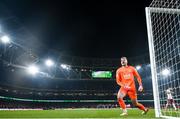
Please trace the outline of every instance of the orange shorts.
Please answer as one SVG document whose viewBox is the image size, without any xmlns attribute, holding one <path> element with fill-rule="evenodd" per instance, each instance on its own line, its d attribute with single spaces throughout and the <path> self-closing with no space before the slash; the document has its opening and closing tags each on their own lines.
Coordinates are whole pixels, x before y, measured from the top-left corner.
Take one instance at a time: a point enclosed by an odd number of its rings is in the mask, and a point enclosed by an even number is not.
<svg viewBox="0 0 180 119">
<path fill-rule="evenodd" d="M 120 88 L 120 92 L 124 94 L 125 96 L 128 95 L 130 99 L 137 99 L 137 95 L 136 90 L 135 88 L 131 89 L 128 90 L 122 87 Z"/>
</svg>

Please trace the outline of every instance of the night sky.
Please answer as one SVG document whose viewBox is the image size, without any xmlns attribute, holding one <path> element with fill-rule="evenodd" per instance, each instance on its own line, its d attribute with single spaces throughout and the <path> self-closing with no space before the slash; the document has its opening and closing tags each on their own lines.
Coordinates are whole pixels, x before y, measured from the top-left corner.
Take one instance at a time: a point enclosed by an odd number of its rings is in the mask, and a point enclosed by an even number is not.
<svg viewBox="0 0 180 119">
<path fill-rule="evenodd" d="M 152 0 L 120 0 L 116 1 L 110 0 L 49 0 L 1 0 L 0 4 L 6 7 L 11 13 L 11 15 L 15 16 L 22 25 L 44 46 L 48 49 L 52 49 L 56 50 L 61 53 L 68 55 L 84 57 L 105 58 L 118 58 L 122 56 L 133 57 L 149 53 L 148 50 L 148 42 L 146 26 L 145 11 L 145 7 L 149 5 Z M 47 51 L 44 51 L 45 54 Z"/>
</svg>

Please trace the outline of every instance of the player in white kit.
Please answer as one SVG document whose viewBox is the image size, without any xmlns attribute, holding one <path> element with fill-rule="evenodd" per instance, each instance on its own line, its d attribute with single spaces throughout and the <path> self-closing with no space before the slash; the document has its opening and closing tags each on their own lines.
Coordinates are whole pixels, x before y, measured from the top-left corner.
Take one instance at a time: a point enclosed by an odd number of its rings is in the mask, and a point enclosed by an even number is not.
<svg viewBox="0 0 180 119">
<path fill-rule="evenodd" d="M 172 88 L 168 88 L 166 91 L 167 97 L 167 101 L 165 109 L 169 108 L 168 107 L 168 105 L 172 105 L 176 111 L 178 109 L 176 108 L 174 100 L 172 95 L 173 91 L 172 93 Z"/>
</svg>

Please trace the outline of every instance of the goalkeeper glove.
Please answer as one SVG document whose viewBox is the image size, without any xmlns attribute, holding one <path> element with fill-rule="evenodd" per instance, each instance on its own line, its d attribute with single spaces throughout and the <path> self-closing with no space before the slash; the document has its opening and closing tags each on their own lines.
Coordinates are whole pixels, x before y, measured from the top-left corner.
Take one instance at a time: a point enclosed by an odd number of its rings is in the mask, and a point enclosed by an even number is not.
<svg viewBox="0 0 180 119">
<path fill-rule="evenodd" d="M 138 89 L 139 92 L 142 92 L 143 90 L 143 86 L 141 84 Z"/>
</svg>

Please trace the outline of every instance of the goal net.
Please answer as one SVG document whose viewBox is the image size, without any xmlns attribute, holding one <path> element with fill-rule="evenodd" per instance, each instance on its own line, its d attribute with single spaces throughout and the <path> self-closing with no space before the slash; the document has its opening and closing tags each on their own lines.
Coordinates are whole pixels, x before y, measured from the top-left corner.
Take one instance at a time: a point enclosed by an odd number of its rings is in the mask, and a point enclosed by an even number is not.
<svg viewBox="0 0 180 119">
<path fill-rule="evenodd" d="M 175 118 L 180 118 L 180 1 L 178 0 L 153 0 L 150 6 L 146 8 L 146 16 L 148 36 L 149 46 L 150 57 L 152 77 L 154 98 L 155 110 L 156 117 Z"/>
</svg>

